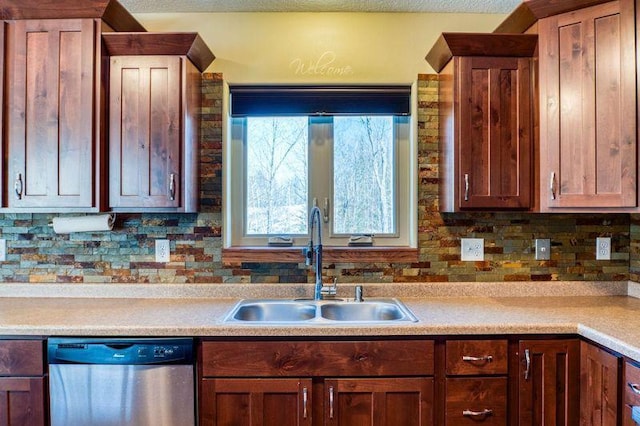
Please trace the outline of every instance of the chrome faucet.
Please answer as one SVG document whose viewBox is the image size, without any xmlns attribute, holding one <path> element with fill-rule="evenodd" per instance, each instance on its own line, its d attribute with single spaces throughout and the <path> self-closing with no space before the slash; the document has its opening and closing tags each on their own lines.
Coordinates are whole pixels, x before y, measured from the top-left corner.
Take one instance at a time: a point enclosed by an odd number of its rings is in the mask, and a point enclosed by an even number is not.
<svg viewBox="0 0 640 426">
<path fill-rule="evenodd" d="M 324 286 L 322 278 L 322 225 L 321 212 L 319 207 L 315 206 L 311 209 L 309 218 L 310 238 L 307 247 L 303 250 L 306 265 L 310 266 L 314 265 L 313 257 L 315 253 L 315 276 L 314 300 L 321 300 L 324 295 L 336 295 L 336 280 L 334 280 L 333 286 Z M 317 243 L 315 246 L 313 241 L 314 233 L 314 229 L 317 222 Z"/>
</svg>

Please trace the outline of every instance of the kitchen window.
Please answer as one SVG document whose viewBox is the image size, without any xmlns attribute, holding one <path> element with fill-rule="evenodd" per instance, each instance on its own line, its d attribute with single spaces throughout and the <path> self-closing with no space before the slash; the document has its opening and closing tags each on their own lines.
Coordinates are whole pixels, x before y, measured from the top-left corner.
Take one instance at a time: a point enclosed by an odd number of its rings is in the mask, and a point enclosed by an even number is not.
<svg viewBox="0 0 640 426">
<path fill-rule="evenodd" d="M 315 204 L 322 210 L 323 246 L 380 246 L 415 247 L 415 216 L 414 212 L 415 174 L 413 147 L 411 140 L 410 100 L 411 87 L 406 86 L 306 87 L 260 86 L 230 86 L 230 139 L 227 150 L 226 209 L 226 245 L 233 247 L 256 247 L 305 246 L 309 237 L 309 211 Z"/>
</svg>

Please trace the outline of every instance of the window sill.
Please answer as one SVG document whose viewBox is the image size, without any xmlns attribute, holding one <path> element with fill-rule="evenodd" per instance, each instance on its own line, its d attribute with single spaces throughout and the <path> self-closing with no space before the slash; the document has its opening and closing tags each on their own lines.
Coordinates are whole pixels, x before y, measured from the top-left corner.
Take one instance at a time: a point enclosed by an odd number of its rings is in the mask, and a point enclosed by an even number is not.
<svg viewBox="0 0 640 426">
<path fill-rule="evenodd" d="M 345 262 L 350 263 L 395 262 L 405 263 L 418 261 L 418 249 L 405 247 L 325 247 L 323 249 L 323 261 L 341 263 Z M 227 263 L 258 262 L 289 263 L 304 263 L 304 258 L 302 252 L 302 247 L 286 247 L 282 248 L 272 247 L 231 247 L 222 250 L 222 262 Z"/>
</svg>

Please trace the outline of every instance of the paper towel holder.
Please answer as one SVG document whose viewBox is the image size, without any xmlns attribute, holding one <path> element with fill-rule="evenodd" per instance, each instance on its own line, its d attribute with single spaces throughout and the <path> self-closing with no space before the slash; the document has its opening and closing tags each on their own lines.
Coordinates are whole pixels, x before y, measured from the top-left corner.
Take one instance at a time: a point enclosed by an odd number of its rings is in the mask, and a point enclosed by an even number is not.
<svg viewBox="0 0 640 426">
<path fill-rule="evenodd" d="M 95 215 L 74 216 L 54 218 L 51 222 L 47 223 L 49 227 L 53 228 L 56 233 L 89 232 L 95 232 L 112 231 L 116 218 L 116 213 L 107 213 L 109 214 Z"/>
</svg>

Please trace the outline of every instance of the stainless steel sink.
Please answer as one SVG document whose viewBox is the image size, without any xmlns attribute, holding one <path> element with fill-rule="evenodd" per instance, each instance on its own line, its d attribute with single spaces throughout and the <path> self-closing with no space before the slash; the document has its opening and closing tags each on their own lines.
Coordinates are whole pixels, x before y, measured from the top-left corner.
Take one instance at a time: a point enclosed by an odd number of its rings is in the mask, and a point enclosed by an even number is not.
<svg viewBox="0 0 640 426">
<path fill-rule="evenodd" d="M 329 303 L 321 305 L 320 310 L 320 315 L 325 319 L 337 321 L 365 322 L 372 321 L 397 321 L 402 320 L 407 316 L 406 309 L 401 309 L 399 305 L 395 303 L 379 302 L 355 302 L 353 303 Z"/>
<path fill-rule="evenodd" d="M 233 315 L 233 319 L 241 321 L 266 322 L 287 322 L 304 321 L 315 318 L 317 307 L 311 304 L 292 302 L 271 302 L 265 301 L 263 302 L 253 302 L 238 306 Z"/>
<path fill-rule="evenodd" d="M 275 300 L 256 299 L 252 300 L 243 300 L 236 305 L 225 318 L 224 322 L 240 324 L 286 324 L 299 325 L 306 324 L 310 325 L 329 324 L 349 324 L 353 323 L 366 324 L 370 323 L 379 324 L 403 322 L 417 322 L 417 318 L 398 299 L 368 299 L 363 302 L 324 300 L 317 301 L 313 300 L 300 301 L 296 300 Z"/>
</svg>

